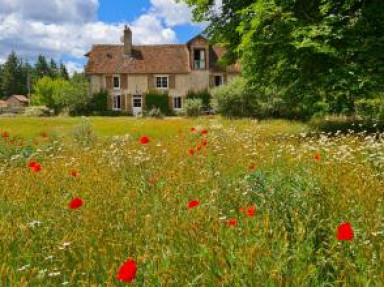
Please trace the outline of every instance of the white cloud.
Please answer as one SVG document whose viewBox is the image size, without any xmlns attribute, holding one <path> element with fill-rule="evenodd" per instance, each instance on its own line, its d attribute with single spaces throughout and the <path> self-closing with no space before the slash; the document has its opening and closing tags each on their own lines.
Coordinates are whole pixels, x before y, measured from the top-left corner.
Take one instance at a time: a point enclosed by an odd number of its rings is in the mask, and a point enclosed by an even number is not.
<svg viewBox="0 0 384 287">
<path fill-rule="evenodd" d="M 75 62 L 69 61 L 68 62 L 64 62 L 64 64 L 66 67 L 71 77 L 74 73 L 75 72 L 80 73 L 84 71 L 84 66 L 81 64 Z"/>
<path fill-rule="evenodd" d="M 187 4 L 181 3 L 176 3 L 175 0 L 151 0 L 151 4 L 152 6 L 148 14 L 156 15 L 155 16 L 164 20 L 166 25 L 172 27 L 179 25 L 189 24 L 193 24 L 191 20 L 192 18 L 192 10 Z"/>
<path fill-rule="evenodd" d="M 48 57 L 52 57 L 58 60 L 63 57 L 71 60 L 70 64 L 72 71 L 79 70 L 79 65 L 74 65 L 75 62 L 85 61 L 84 54 L 91 48 L 92 44 L 119 44 L 123 31 L 124 24 L 128 24 L 132 28 L 134 44 L 161 44 L 177 42 L 177 37 L 173 27 L 180 25 L 191 24 L 191 9 L 185 4 L 176 3 L 172 0 L 150 0 L 151 8 L 136 19 L 130 23 L 117 23 L 111 24 L 97 21 L 98 0 L 0 0 L 0 61 L 5 59 L 12 50 L 25 59 L 33 61 L 39 53 Z"/>
</svg>

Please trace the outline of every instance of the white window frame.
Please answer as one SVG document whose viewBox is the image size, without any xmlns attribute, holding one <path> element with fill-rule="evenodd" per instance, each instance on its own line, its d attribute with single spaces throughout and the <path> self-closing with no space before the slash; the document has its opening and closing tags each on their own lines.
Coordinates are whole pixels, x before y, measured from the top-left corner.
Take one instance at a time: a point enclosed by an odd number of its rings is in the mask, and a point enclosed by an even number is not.
<svg viewBox="0 0 384 287">
<path fill-rule="evenodd" d="M 160 89 L 164 90 L 169 89 L 169 76 L 167 75 L 155 75 L 154 80 L 155 78 L 155 85 L 156 89 Z M 157 79 L 160 78 L 161 78 L 161 86 L 163 83 L 163 78 L 167 78 L 167 87 L 158 87 L 157 84 Z"/>
<path fill-rule="evenodd" d="M 172 106 L 174 110 L 182 110 L 183 108 L 183 97 L 181 96 L 174 96 L 176 97 L 172 97 Z M 176 99 L 179 98 L 180 98 L 180 107 L 176 107 Z"/>
<path fill-rule="evenodd" d="M 223 85 L 224 85 L 224 77 L 225 76 L 221 75 L 216 74 L 215 76 L 214 74 L 214 85 L 215 87 L 219 87 Z M 216 77 L 220 77 L 221 81 L 220 79 L 220 85 L 217 86 L 216 83 Z"/>
<path fill-rule="evenodd" d="M 117 111 L 121 111 L 122 109 L 122 95 L 120 94 L 113 94 L 112 97 L 112 110 Z M 117 100 L 115 99 L 116 97 L 120 97 L 120 108 L 117 108 L 116 105 L 117 101 L 116 103 Z"/>
<path fill-rule="evenodd" d="M 207 54 L 206 49 L 199 48 L 195 48 L 194 50 L 193 48 L 193 56 L 192 54 L 193 59 L 193 63 L 194 69 L 199 70 L 205 70 L 207 66 Z M 199 52 L 199 57 L 201 57 L 201 52 L 204 52 L 204 59 L 196 60 L 195 59 L 195 54 L 198 50 Z M 204 65 L 204 67 L 201 67 L 200 64 L 203 63 Z M 198 62 L 199 62 L 199 67 L 195 64 Z"/>
<path fill-rule="evenodd" d="M 113 75 L 112 80 L 112 85 L 114 90 L 120 90 L 121 88 L 121 80 L 120 75 Z M 119 84 L 119 86 L 117 87 L 115 87 L 115 78 L 118 78 Z"/>
</svg>

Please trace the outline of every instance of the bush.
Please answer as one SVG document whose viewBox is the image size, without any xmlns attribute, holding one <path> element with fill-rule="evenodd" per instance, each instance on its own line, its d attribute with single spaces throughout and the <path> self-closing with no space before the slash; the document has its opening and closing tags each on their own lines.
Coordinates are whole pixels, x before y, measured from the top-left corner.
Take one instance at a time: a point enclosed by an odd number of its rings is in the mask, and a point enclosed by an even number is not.
<svg viewBox="0 0 384 287">
<path fill-rule="evenodd" d="M 318 131 L 329 132 L 334 133 L 341 132 L 345 133 L 353 131 L 354 132 L 360 132 L 365 131 L 371 133 L 373 132 L 384 131 L 384 121 L 375 120 L 371 119 L 363 119 L 355 117 L 350 116 L 338 115 L 329 115 L 327 116 L 317 117 L 313 117 L 309 122 L 309 126 L 314 129 Z"/>
<path fill-rule="evenodd" d="M 201 115 L 201 112 L 203 108 L 203 102 L 201 99 L 197 99 L 187 99 L 184 106 L 184 109 L 188 117 L 189 116 L 196 116 L 194 117 Z"/>
<path fill-rule="evenodd" d="M 107 103 L 109 95 L 108 91 L 107 90 L 103 90 L 99 92 L 94 94 L 90 101 L 88 105 L 88 110 L 91 112 L 104 112 L 108 110 Z"/>
<path fill-rule="evenodd" d="M 168 93 L 160 93 L 156 91 L 149 91 L 145 96 L 145 101 L 146 111 L 150 111 L 155 108 L 159 109 L 163 115 L 170 115 L 171 113 L 168 102 L 169 101 L 169 97 Z"/>
<path fill-rule="evenodd" d="M 248 88 L 248 84 L 246 80 L 241 77 L 237 77 L 226 85 L 220 87 L 213 90 L 213 104 L 215 111 L 225 116 L 230 117 L 240 117 L 255 116 L 260 107 L 257 102 L 256 96 L 252 94 Z"/>
<path fill-rule="evenodd" d="M 54 114 L 54 110 L 47 108 L 49 107 L 43 106 L 33 106 L 29 107 L 26 107 L 23 115 L 25 116 L 36 117 L 44 117 L 53 116 Z"/>
<path fill-rule="evenodd" d="M 164 116 L 159 108 L 154 108 L 156 107 L 152 108 L 148 113 L 147 116 L 150 117 L 155 118 L 162 119 Z"/>
<path fill-rule="evenodd" d="M 211 99 L 212 97 L 208 90 L 204 90 L 202 91 L 197 92 L 193 91 L 189 91 L 187 94 L 187 99 L 201 99 L 202 101 L 202 105 L 204 110 L 209 110 L 211 107 Z"/>
<path fill-rule="evenodd" d="M 378 97 L 374 99 L 362 99 L 355 102 L 355 110 L 357 115 L 365 119 L 377 119 L 379 116 L 380 111 L 381 107 L 381 101 Z"/>
</svg>

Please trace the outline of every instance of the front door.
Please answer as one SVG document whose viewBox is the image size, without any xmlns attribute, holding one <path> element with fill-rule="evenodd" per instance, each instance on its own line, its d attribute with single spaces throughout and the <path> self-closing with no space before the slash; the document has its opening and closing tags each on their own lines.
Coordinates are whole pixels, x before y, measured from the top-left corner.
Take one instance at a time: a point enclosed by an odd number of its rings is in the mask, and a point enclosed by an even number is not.
<svg viewBox="0 0 384 287">
<path fill-rule="evenodd" d="M 132 100 L 132 110 L 134 117 L 142 112 L 142 95 L 133 95 Z"/>
</svg>

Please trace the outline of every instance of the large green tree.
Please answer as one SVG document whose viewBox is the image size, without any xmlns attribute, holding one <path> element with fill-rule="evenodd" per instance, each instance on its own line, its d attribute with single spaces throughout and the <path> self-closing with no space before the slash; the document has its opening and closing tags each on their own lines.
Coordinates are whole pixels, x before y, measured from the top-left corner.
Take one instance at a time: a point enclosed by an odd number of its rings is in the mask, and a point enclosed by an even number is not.
<svg viewBox="0 0 384 287">
<path fill-rule="evenodd" d="M 2 74 L 2 84 L 1 82 L 3 95 L 6 98 L 14 94 L 25 94 L 26 90 L 26 78 L 24 72 L 23 65 L 23 61 L 19 60 L 15 52 L 12 52 L 8 57 L 3 69 Z"/>
<path fill-rule="evenodd" d="M 284 100 L 292 113 L 308 117 L 321 109 L 327 112 L 348 113 L 353 112 L 355 102 L 362 98 L 374 97 L 384 91 L 384 18 L 384 0 L 245 0 L 241 1 L 224 0 L 221 9 L 217 9 L 210 0 L 183 0 L 194 7 L 195 21 L 209 21 L 209 25 L 205 32 L 213 42 L 225 43 L 229 50 L 226 59 L 227 64 L 233 62 L 236 57 L 240 58 L 245 76 L 255 91 L 255 95 L 266 101 L 277 97 Z"/>
</svg>

